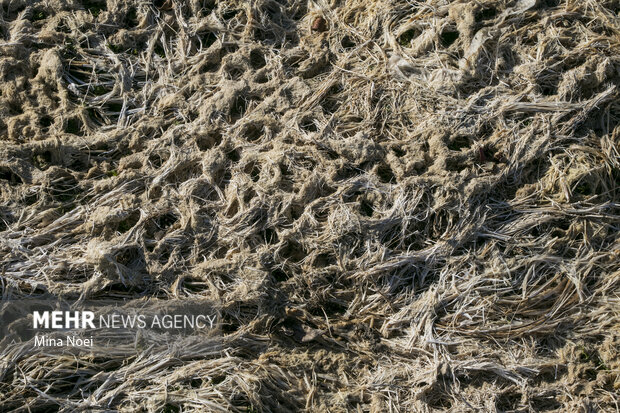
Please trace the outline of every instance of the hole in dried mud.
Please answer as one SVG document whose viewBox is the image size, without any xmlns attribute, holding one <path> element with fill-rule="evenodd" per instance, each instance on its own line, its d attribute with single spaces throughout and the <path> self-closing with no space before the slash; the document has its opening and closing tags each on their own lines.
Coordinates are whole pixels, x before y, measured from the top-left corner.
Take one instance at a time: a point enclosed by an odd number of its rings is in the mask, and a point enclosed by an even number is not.
<svg viewBox="0 0 620 413">
<path fill-rule="evenodd" d="M 276 282 L 284 282 L 291 278 L 291 276 L 281 269 L 275 269 L 271 272 L 271 276 L 275 279 Z"/>
<path fill-rule="evenodd" d="M 15 116 L 23 114 L 23 110 L 21 104 L 15 101 L 11 101 L 8 103 L 9 113 L 11 116 Z"/>
<path fill-rule="evenodd" d="M 377 177 L 378 175 L 380 181 L 384 183 L 392 183 L 396 182 L 396 177 L 395 177 L 393 172 L 389 165 L 385 163 L 381 163 L 377 169 Z"/>
<path fill-rule="evenodd" d="M 201 16 L 205 17 L 212 13 L 216 6 L 216 0 L 204 0 L 202 4 L 202 8 L 200 10 Z"/>
<path fill-rule="evenodd" d="M 250 64 L 253 69 L 257 70 L 266 66 L 266 61 L 262 51 L 257 49 L 250 51 Z"/>
<path fill-rule="evenodd" d="M 108 110 L 108 112 L 112 112 L 112 114 L 117 115 L 122 111 L 123 104 L 119 102 L 110 102 L 105 106 Z"/>
<path fill-rule="evenodd" d="M 97 43 L 97 39 L 93 36 L 86 36 L 80 40 L 78 44 L 82 48 L 89 48 L 94 47 Z"/>
<path fill-rule="evenodd" d="M 275 244 L 279 242 L 279 238 L 275 229 L 273 228 L 266 228 L 262 233 L 262 238 L 265 244 Z"/>
<path fill-rule="evenodd" d="M 464 148 L 468 148 L 470 147 L 472 143 L 468 137 L 464 136 L 457 136 L 450 139 L 450 140 L 447 146 L 450 150 L 459 151 Z"/>
<path fill-rule="evenodd" d="M 246 174 L 250 175 L 250 177 L 253 182 L 257 182 L 259 180 L 260 176 L 260 168 L 258 162 L 254 161 L 251 161 L 245 166 L 244 171 Z"/>
<path fill-rule="evenodd" d="M 534 9 L 554 8 L 559 6 L 561 2 L 561 0 L 540 0 L 537 5 Z"/>
<path fill-rule="evenodd" d="M 221 329 L 222 333 L 226 334 L 230 334 L 234 333 L 239 330 L 241 326 L 240 322 L 235 318 L 228 314 L 224 314 L 222 317 L 221 324 Z"/>
<path fill-rule="evenodd" d="M 314 260 L 312 265 L 315 267 L 320 268 L 329 267 L 327 266 L 335 265 L 336 263 L 334 256 L 328 253 L 321 253 L 316 256 Z"/>
<path fill-rule="evenodd" d="M 242 67 L 238 66 L 231 66 L 224 69 L 226 78 L 230 80 L 240 80 L 244 73 L 244 69 Z"/>
<path fill-rule="evenodd" d="M 319 208 L 312 209 L 312 214 L 315 220 L 319 222 L 326 222 L 329 215 L 329 209 L 324 207 L 317 207 Z"/>
<path fill-rule="evenodd" d="M 328 114 L 332 114 L 336 112 L 339 108 L 341 104 L 338 94 L 342 92 L 345 88 L 340 84 L 336 84 L 330 88 L 324 97 L 320 104 L 324 112 Z"/>
<path fill-rule="evenodd" d="M 203 383 L 204 383 L 202 379 L 190 379 L 188 383 L 190 388 L 197 389 L 202 387 Z"/>
<path fill-rule="evenodd" d="M 205 151 L 220 145 L 222 141 L 222 134 L 218 131 L 212 131 L 204 135 L 197 137 L 196 141 L 197 145 L 200 150 Z"/>
<path fill-rule="evenodd" d="M 406 47 L 410 47 L 413 40 L 419 36 L 420 36 L 421 32 L 418 28 L 413 28 L 404 32 L 398 37 L 398 41 L 401 46 Z"/>
<path fill-rule="evenodd" d="M 151 154 L 150 154 L 148 159 L 151 164 L 154 168 L 159 168 L 168 160 L 169 156 L 169 154 L 165 152 L 155 152 Z"/>
<path fill-rule="evenodd" d="M 445 236 L 449 229 L 455 225 L 455 223 L 459 221 L 459 214 L 445 209 L 441 209 L 432 214 L 427 227 L 427 232 L 434 238 L 439 238 Z"/>
<path fill-rule="evenodd" d="M 10 169 L 5 167 L 0 167 L 0 180 L 6 181 L 12 186 L 18 185 L 23 183 L 23 180 L 16 174 Z"/>
<path fill-rule="evenodd" d="M 87 171 L 89 167 L 89 163 L 87 155 L 80 153 L 74 153 L 66 157 L 66 164 L 69 169 L 74 171 L 83 172 Z"/>
<path fill-rule="evenodd" d="M 57 201 L 62 202 L 69 202 L 73 201 L 79 192 L 78 182 L 74 177 L 67 173 L 57 178 L 52 180 L 51 184 L 50 193 L 53 198 Z"/>
<path fill-rule="evenodd" d="M 5 230 L 13 223 L 13 219 L 5 215 L 6 216 L 0 216 L 0 232 Z"/>
<path fill-rule="evenodd" d="M 135 226 L 138 222 L 140 218 L 140 212 L 138 211 L 134 211 L 126 218 L 118 223 L 118 230 L 120 233 L 124 233 L 128 231 Z"/>
<path fill-rule="evenodd" d="M 143 267 L 144 263 L 144 256 L 141 248 L 137 247 L 128 247 L 119 251 L 115 254 L 115 258 L 116 262 L 130 268 L 134 269 Z"/>
<path fill-rule="evenodd" d="M 497 14 L 497 10 L 493 7 L 487 7 L 478 11 L 475 15 L 475 20 L 479 22 L 481 21 L 493 19 Z"/>
<path fill-rule="evenodd" d="M 220 62 L 218 61 L 214 61 L 212 62 L 208 62 L 204 64 L 201 68 L 201 72 L 204 73 L 212 73 L 218 71 L 220 67 Z"/>
<path fill-rule="evenodd" d="M 556 366 L 542 368 L 540 373 L 536 377 L 536 379 L 542 382 L 551 383 L 555 382 L 561 377 L 567 374 L 567 370 L 566 366 L 560 365 L 554 365 Z"/>
<path fill-rule="evenodd" d="M 25 195 L 24 196 L 23 200 L 25 205 L 32 205 L 38 201 L 39 200 L 39 196 L 38 192 L 34 192 L 33 194 L 32 192 Z"/>
<path fill-rule="evenodd" d="M 239 46 L 237 44 L 231 43 L 227 43 L 221 48 L 219 54 L 221 59 L 228 54 L 235 53 L 238 49 L 239 51 Z"/>
<path fill-rule="evenodd" d="M 116 44 L 108 43 L 107 46 L 113 53 L 118 54 L 125 52 L 123 51 L 125 50 L 123 46 L 119 44 Z M 84 80 L 77 76 L 76 76 L 74 76 L 81 80 Z"/>
<path fill-rule="evenodd" d="M 555 71 L 551 70 L 543 70 L 541 74 L 537 76 L 537 80 L 538 88 L 540 92 L 543 96 L 553 96 L 557 94 L 558 86 L 561 78 L 561 74 Z"/>
<path fill-rule="evenodd" d="M 448 409 L 451 409 L 452 405 L 452 400 L 448 395 L 442 391 L 438 394 L 436 393 L 431 395 L 427 395 L 426 399 L 428 406 L 432 408 L 432 409 L 436 409 L 444 411 Z"/>
<path fill-rule="evenodd" d="M 531 397 L 530 401 L 530 405 L 534 411 L 538 412 L 547 411 L 556 411 L 562 407 L 562 403 L 558 401 L 554 395 L 550 395 L 548 396 L 537 396 Z"/>
<path fill-rule="evenodd" d="M 341 46 L 345 49 L 350 49 L 355 47 L 356 45 L 348 35 L 346 35 L 342 38 L 341 42 Z"/>
<path fill-rule="evenodd" d="M 194 161 L 195 162 L 190 162 L 183 165 L 177 165 L 176 169 L 166 177 L 166 182 L 175 184 L 179 184 L 187 181 L 193 178 L 197 178 L 202 174 L 202 170 L 201 166 L 198 162 Z"/>
<path fill-rule="evenodd" d="M 278 39 L 275 34 L 271 31 L 265 30 L 261 28 L 255 28 L 253 32 L 253 36 L 255 40 L 263 44 L 268 45 L 277 45 L 277 41 Z"/>
<path fill-rule="evenodd" d="M 205 292 L 209 290 L 209 285 L 210 284 L 199 278 L 192 277 L 188 277 L 183 280 L 182 287 L 189 292 L 193 294 L 199 294 Z"/>
<path fill-rule="evenodd" d="M 455 30 L 451 29 L 446 29 L 441 33 L 440 38 L 441 45 L 446 48 L 451 46 L 451 45 L 455 43 L 459 36 L 459 32 Z"/>
<path fill-rule="evenodd" d="M 497 150 L 491 146 L 486 145 L 481 148 L 479 148 L 476 161 L 480 163 L 489 162 L 499 162 L 501 157 Z"/>
<path fill-rule="evenodd" d="M 72 118 L 67 121 L 66 129 L 65 127 L 65 132 L 76 135 L 81 136 L 85 135 L 84 134 L 84 129 L 83 131 L 84 126 L 81 120 L 77 118 Z"/>
<path fill-rule="evenodd" d="M 157 262 L 164 266 L 170 261 L 170 258 L 174 250 L 174 247 L 170 245 L 164 244 L 159 244 L 154 252 Z"/>
<path fill-rule="evenodd" d="M 249 105 L 248 101 L 243 95 L 239 95 L 232 103 L 230 110 L 229 117 L 231 123 L 234 123 L 243 117 Z"/>
<path fill-rule="evenodd" d="M 164 413 L 179 413 L 181 410 L 182 409 L 178 406 L 170 403 L 165 404 L 162 411 Z"/>
<path fill-rule="evenodd" d="M 166 52 L 164 46 L 158 42 L 154 47 L 153 50 L 154 53 L 163 59 L 167 58 L 166 57 Z"/>
<path fill-rule="evenodd" d="M 281 163 L 280 165 L 279 163 L 279 168 L 282 175 L 282 176 L 287 177 L 291 176 L 292 174 L 288 165 L 283 163 Z"/>
<path fill-rule="evenodd" d="M 56 26 L 56 31 L 60 33 L 71 33 L 71 31 L 70 29 L 64 20 L 60 20 L 58 24 Z"/>
<path fill-rule="evenodd" d="M 45 12 L 44 11 L 39 9 L 35 9 L 32 14 L 31 22 L 32 21 L 34 22 L 44 20 L 47 16 Z"/>
<path fill-rule="evenodd" d="M 372 217 L 374 210 L 373 206 L 371 202 L 367 200 L 362 200 L 360 203 L 360 210 L 361 214 L 368 217 Z"/>
<path fill-rule="evenodd" d="M 305 252 L 300 244 L 294 241 L 289 240 L 279 252 L 280 257 L 287 261 L 298 262 L 302 260 L 307 256 Z"/>
<path fill-rule="evenodd" d="M 148 189 L 148 199 L 150 200 L 154 200 L 159 199 L 162 195 L 163 191 L 161 185 L 155 185 Z"/>
<path fill-rule="evenodd" d="M 229 218 L 231 218 L 235 216 L 239 211 L 239 203 L 237 199 L 235 198 L 230 204 L 226 211 L 224 211 L 224 215 Z"/>
<path fill-rule="evenodd" d="M 253 80 L 254 80 L 254 82 L 261 84 L 267 83 L 269 80 L 268 76 L 266 71 L 262 71 L 258 73 L 257 74 Z"/>
<path fill-rule="evenodd" d="M 241 156 L 241 149 L 234 149 L 226 153 L 227 158 L 233 162 L 237 162 L 240 160 Z"/>
<path fill-rule="evenodd" d="M 87 111 L 89 119 L 95 124 L 100 126 L 101 125 L 105 124 L 107 122 L 103 115 L 97 110 L 96 110 L 92 108 L 88 108 Z"/>
<path fill-rule="evenodd" d="M 4 19 L 7 21 L 12 21 L 16 19 L 18 14 L 25 10 L 26 5 L 19 5 L 11 7 L 11 2 L 5 2 L 7 3 L 2 3 L 2 11 L 4 14 Z"/>
<path fill-rule="evenodd" d="M 264 130 L 263 124 L 253 122 L 245 126 L 245 130 L 243 134 L 246 140 L 250 142 L 254 142 L 262 137 Z"/>
<path fill-rule="evenodd" d="M 466 169 L 467 165 L 459 159 L 457 158 L 449 158 L 447 159 L 446 160 L 446 170 L 456 172 L 460 172 Z"/>
<path fill-rule="evenodd" d="M 292 9 L 290 14 L 292 19 L 296 21 L 300 20 L 304 18 L 308 12 L 308 7 L 306 3 L 304 2 L 292 2 L 291 7 L 292 5 Z"/>
<path fill-rule="evenodd" d="M 191 191 L 191 199 L 199 204 L 202 204 L 206 201 L 216 201 L 220 199 L 218 194 L 213 185 L 205 179 L 197 179 Z"/>
<path fill-rule="evenodd" d="M 307 132 L 317 132 L 318 128 L 314 120 L 315 119 L 308 118 L 304 118 L 299 122 L 299 127 L 303 130 Z"/>
<path fill-rule="evenodd" d="M 338 169 L 334 178 L 335 181 L 340 181 L 349 179 L 360 175 L 364 173 L 364 170 L 350 165 L 346 165 Z"/>
<path fill-rule="evenodd" d="M 130 27 L 133 28 L 137 26 L 138 26 L 139 21 L 138 23 L 137 11 L 135 7 L 130 7 L 125 16 L 124 21 L 126 27 Z"/>
<path fill-rule="evenodd" d="M 309 313 L 315 316 L 321 317 L 330 316 L 342 315 L 346 313 L 348 306 L 334 301 L 323 301 L 309 309 Z"/>
<path fill-rule="evenodd" d="M 199 41 L 201 46 L 201 48 L 208 48 L 213 44 L 214 44 L 217 39 L 217 38 L 214 32 L 210 31 L 205 31 L 207 32 L 200 33 L 198 36 Z"/>
<path fill-rule="evenodd" d="M 502 412 L 507 411 L 511 411 L 516 409 L 519 407 L 522 396 L 520 393 L 514 392 L 509 392 L 499 395 L 495 404 L 497 409 Z"/>
<path fill-rule="evenodd" d="M 179 218 L 176 214 L 172 213 L 166 213 L 161 215 L 154 219 L 154 223 L 156 224 L 159 229 L 166 229 L 173 225 L 177 222 Z"/>
<path fill-rule="evenodd" d="M 235 9 L 227 9 L 229 10 L 224 10 L 221 15 L 224 20 L 229 20 L 235 17 L 239 12 L 239 10 Z"/>
<path fill-rule="evenodd" d="M 582 181 L 576 185 L 575 190 L 574 188 L 574 193 L 579 195 L 586 196 L 594 195 L 596 192 L 596 188 L 591 185 L 590 183 Z"/>
<path fill-rule="evenodd" d="M 396 147 L 392 147 L 392 150 L 397 157 L 402 157 L 406 155 L 407 153 L 402 147 L 394 146 Z"/>
<path fill-rule="evenodd" d="M 294 204 L 290 206 L 289 211 L 290 216 L 293 221 L 295 221 L 299 219 L 303 214 L 305 208 L 300 205 Z"/>
<path fill-rule="evenodd" d="M 81 2 L 81 3 L 85 10 L 89 12 L 95 17 L 97 17 L 102 11 L 106 11 L 107 9 L 107 5 L 106 1 L 83 0 Z"/>
<path fill-rule="evenodd" d="M 45 115 L 47 116 L 43 116 L 39 121 L 40 126 L 45 129 L 50 127 L 52 124 L 53 123 L 53 119 L 49 116 Z"/>
<path fill-rule="evenodd" d="M 248 204 L 256 195 L 256 193 L 253 189 L 249 189 L 243 196 L 243 200 L 244 204 Z"/>
<path fill-rule="evenodd" d="M 217 385 L 225 381 L 226 377 L 224 376 L 214 376 L 213 378 L 212 376 L 210 383 L 213 385 Z"/>
</svg>

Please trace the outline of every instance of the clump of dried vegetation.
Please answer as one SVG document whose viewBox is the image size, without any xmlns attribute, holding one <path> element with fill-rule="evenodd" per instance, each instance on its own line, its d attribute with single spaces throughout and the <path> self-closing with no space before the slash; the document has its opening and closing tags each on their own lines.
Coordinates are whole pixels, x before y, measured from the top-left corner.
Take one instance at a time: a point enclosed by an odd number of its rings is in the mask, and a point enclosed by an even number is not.
<svg viewBox="0 0 620 413">
<path fill-rule="evenodd" d="M 620 238 L 620 125 L 620 3 L 616 0 L 501 0 L 497 1 L 397 0 L 231 0 L 1 0 L 0 15 L 0 271 L 3 297 L 131 298 L 146 297 L 206 298 L 222 303 L 221 343 L 206 349 L 197 342 L 193 357 L 162 351 L 128 356 L 49 355 L 25 345 L 3 349 L 0 364 L 1 411 L 238 411 L 363 411 L 367 412 L 456 411 L 618 411 L 620 382 Z"/>
</svg>

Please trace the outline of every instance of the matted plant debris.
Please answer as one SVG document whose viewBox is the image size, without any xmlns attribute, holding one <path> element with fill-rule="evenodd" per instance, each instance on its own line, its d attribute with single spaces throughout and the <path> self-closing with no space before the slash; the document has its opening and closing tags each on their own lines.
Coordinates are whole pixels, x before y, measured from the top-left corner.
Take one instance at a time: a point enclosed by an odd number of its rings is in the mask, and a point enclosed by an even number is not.
<svg viewBox="0 0 620 413">
<path fill-rule="evenodd" d="M 30 346 L 13 346 L 0 352 L 0 411 L 247 412 L 617 411 L 620 401 L 620 201 L 620 3 L 615 0 L 422 1 L 166 0 L 0 0 L 0 282 L 4 299 L 51 297 L 78 300 L 203 298 L 221 303 L 220 345 L 178 355 L 173 350 L 91 357 L 86 354 L 50 354 Z"/>
</svg>

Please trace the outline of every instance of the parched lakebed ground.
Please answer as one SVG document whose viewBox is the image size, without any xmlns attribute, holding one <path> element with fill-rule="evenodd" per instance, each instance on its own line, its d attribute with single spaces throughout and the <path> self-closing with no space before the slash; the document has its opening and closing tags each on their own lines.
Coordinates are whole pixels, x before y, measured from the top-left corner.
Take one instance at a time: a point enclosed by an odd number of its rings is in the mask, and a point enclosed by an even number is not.
<svg viewBox="0 0 620 413">
<path fill-rule="evenodd" d="M 620 3 L 616 0 L 420 1 L 162 0 L 1 0 L 0 5 L 0 283 L 4 298 L 55 297 L 70 299 L 209 299 L 222 304 L 218 346 L 181 355 L 171 351 L 146 351 L 136 356 L 53 355 L 23 346 L 4 349 L 0 357 L 0 411 L 165 411 L 310 412 L 619 411 L 620 329 L 620 169 Z"/>
</svg>

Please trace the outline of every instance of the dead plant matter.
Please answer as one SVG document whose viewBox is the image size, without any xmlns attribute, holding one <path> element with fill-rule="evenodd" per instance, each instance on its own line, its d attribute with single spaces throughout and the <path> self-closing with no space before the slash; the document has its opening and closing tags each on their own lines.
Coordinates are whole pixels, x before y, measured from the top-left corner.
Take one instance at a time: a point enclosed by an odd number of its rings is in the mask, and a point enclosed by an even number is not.
<svg viewBox="0 0 620 413">
<path fill-rule="evenodd" d="M 162 351 L 129 359 L 115 354 L 102 358 L 48 356 L 28 346 L 3 352 L 0 361 L 0 411 L 331 411 L 398 412 L 427 411 L 617 411 L 620 385 L 620 256 L 619 156 L 620 6 L 617 0 L 381 1 L 208 0 L 0 0 L 0 278 L 4 297 L 51 295 L 76 298 L 203 297 L 223 302 L 222 348 L 198 348 L 193 359 Z"/>
</svg>

